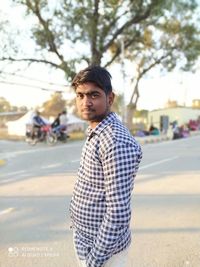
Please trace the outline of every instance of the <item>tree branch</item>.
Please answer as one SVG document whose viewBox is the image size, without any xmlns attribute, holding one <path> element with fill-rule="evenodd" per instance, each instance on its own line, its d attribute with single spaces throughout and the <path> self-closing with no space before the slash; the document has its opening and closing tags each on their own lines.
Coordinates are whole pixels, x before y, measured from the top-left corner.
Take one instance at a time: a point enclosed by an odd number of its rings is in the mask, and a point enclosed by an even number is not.
<svg viewBox="0 0 200 267">
<path fill-rule="evenodd" d="M 97 49 L 97 44 L 98 28 L 99 12 L 99 0 L 95 0 L 94 3 L 94 9 L 93 16 L 92 20 L 94 20 L 90 23 L 92 23 L 92 29 L 91 34 L 92 32 L 91 41 L 91 45 L 92 59 L 92 63 L 99 63 L 99 51 Z"/>
<path fill-rule="evenodd" d="M 70 77 L 71 75 L 71 70 L 68 64 L 64 59 L 63 55 L 60 54 L 55 43 L 55 37 L 53 33 L 49 28 L 49 24 L 48 21 L 45 21 L 42 16 L 40 11 L 39 2 L 40 1 L 34 0 L 35 5 L 34 7 L 32 3 L 30 0 L 26 0 L 27 5 L 31 11 L 35 14 L 43 28 L 44 28 L 44 30 L 47 35 L 47 41 L 49 45 L 49 50 L 57 55 L 57 56 L 61 62 L 61 64 L 60 65 L 50 62 L 46 60 L 30 60 L 33 62 L 40 62 L 49 64 L 55 67 L 57 66 L 59 68 L 65 71 L 65 73 L 69 73 Z"/>
<path fill-rule="evenodd" d="M 42 59 L 29 58 L 25 58 L 17 59 L 10 57 L 2 57 L 4 58 L 0 58 L 0 61 L 4 61 L 19 62 L 40 63 L 42 63 L 50 65 L 56 68 L 61 68 L 60 65 L 54 63 L 50 61 Z"/>
<path fill-rule="evenodd" d="M 112 64 L 115 60 L 120 55 L 122 51 L 121 50 L 121 46 L 119 46 L 116 51 L 112 58 L 111 59 L 111 60 L 106 63 L 105 66 L 106 67 Z M 125 51 L 128 47 L 129 48 L 137 39 L 138 35 L 138 33 L 136 32 L 134 37 L 131 39 L 127 41 L 125 41 L 124 46 Z"/>
<path fill-rule="evenodd" d="M 141 73 L 138 69 L 138 75 L 136 81 L 136 83 L 134 87 L 134 90 L 131 96 L 129 103 L 129 105 L 133 104 L 132 102 L 135 95 L 136 95 L 136 99 L 134 105 L 135 106 L 136 106 L 139 96 L 139 83 L 142 77 L 151 69 L 162 62 L 165 59 L 172 53 L 172 51 L 176 49 L 175 45 L 174 47 L 171 48 L 171 51 L 170 51 L 166 54 L 157 59 L 146 68 L 141 71 Z"/>
<path fill-rule="evenodd" d="M 115 18 L 110 22 L 109 21 L 109 26 L 105 29 L 104 27 L 104 30 L 102 32 L 101 40 L 104 40 L 105 38 L 105 36 L 109 35 L 110 30 L 113 28 L 114 28 L 114 27 L 120 18 L 126 15 L 129 11 L 130 10 L 126 10 L 126 11 Z"/>
<path fill-rule="evenodd" d="M 103 50 L 101 51 L 105 52 L 112 44 L 117 37 L 121 34 L 122 34 L 125 29 L 129 28 L 132 24 L 136 24 L 141 21 L 146 19 L 150 14 L 154 4 L 152 4 L 154 3 L 150 4 L 146 11 L 141 15 L 140 16 L 138 11 L 138 15 L 135 16 L 131 19 L 125 23 L 114 33 L 112 37 L 103 48 Z"/>
<path fill-rule="evenodd" d="M 175 50 L 176 47 L 174 47 L 173 49 L 166 54 L 157 59 L 151 64 L 140 73 L 139 78 L 140 80 L 141 78 L 142 77 L 148 72 L 148 71 L 154 67 L 159 64 L 171 54 L 173 50 Z"/>
</svg>

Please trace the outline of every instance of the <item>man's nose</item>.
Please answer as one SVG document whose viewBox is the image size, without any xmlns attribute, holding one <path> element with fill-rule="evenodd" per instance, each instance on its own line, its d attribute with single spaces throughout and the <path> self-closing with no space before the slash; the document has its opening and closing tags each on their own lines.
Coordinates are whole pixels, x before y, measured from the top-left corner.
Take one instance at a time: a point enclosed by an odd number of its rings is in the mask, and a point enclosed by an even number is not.
<svg viewBox="0 0 200 267">
<path fill-rule="evenodd" d="M 92 104 L 91 97 L 86 95 L 85 95 L 83 99 L 83 102 L 82 102 L 84 106 L 91 106 Z"/>
</svg>

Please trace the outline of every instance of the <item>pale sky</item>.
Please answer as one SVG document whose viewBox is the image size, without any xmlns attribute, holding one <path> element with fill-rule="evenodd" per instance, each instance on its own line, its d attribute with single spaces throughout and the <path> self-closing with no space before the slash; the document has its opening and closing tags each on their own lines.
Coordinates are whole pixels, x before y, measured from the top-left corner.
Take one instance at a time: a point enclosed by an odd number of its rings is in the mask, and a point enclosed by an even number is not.
<svg viewBox="0 0 200 267">
<path fill-rule="evenodd" d="M 17 106 L 26 106 L 29 108 L 34 108 L 42 105 L 45 101 L 49 100 L 54 91 L 63 91 L 63 98 L 68 99 L 69 89 L 66 82 L 64 78 L 64 73 L 60 71 L 50 70 L 42 65 L 36 65 L 23 72 L 16 73 L 16 76 L 10 75 L 5 79 L 0 78 L 0 97 L 5 97 L 12 105 Z M 16 83 L 16 85 L 1 83 L 1 81 L 11 82 L 12 83 Z M 31 86 L 21 86 L 17 84 L 22 84 L 29 85 Z M 26 79 L 19 76 L 21 75 L 30 79 Z M 50 90 L 43 90 L 42 88 Z"/>
<path fill-rule="evenodd" d="M 200 70 L 196 74 L 188 73 L 181 74 L 177 70 L 162 77 L 161 78 L 159 73 L 154 74 L 140 82 L 140 98 L 138 104 L 138 109 L 147 109 L 151 110 L 164 107 L 165 103 L 169 100 L 176 100 L 182 106 L 185 102 L 187 106 L 191 106 L 193 99 L 200 99 Z M 49 99 L 52 92 L 34 88 L 14 85 L 5 84 L 0 82 L 0 97 L 5 97 L 12 105 L 21 106 L 25 105 L 30 108 L 40 105 L 45 101 Z M 38 67 L 33 67 L 26 71 L 20 72 L 21 75 L 35 79 L 44 81 L 43 83 L 35 82 L 11 76 L 6 80 L 0 77 L 0 81 L 16 81 L 20 83 L 35 85 L 51 89 L 52 90 L 63 90 L 67 93 L 63 94 L 64 98 L 68 99 L 67 88 L 56 86 L 51 86 L 46 82 L 51 82 L 57 84 L 66 84 L 63 73 L 60 71 L 52 71 L 42 66 L 36 66 Z M 121 67 L 119 66 L 113 66 L 108 69 L 111 73 L 113 86 L 118 91 L 125 93 L 126 102 L 130 97 L 131 87 L 129 83 L 129 68 L 126 69 L 127 74 L 126 81 L 123 81 Z M 4 1 L 1 6 L 1 10 L 7 13 L 11 21 L 14 15 L 15 18 L 15 23 L 23 23 L 24 26 L 24 20 L 22 16 L 20 16 L 20 12 L 16 12 L 15 8 L 9 8 L 8 1 Z M 24 42 L 25 47 L 32 45 L 28 42 Z M 1 62 L 0 64 L 0 70 L 1 68 Z"/>
<path fill-rule="evenodd" d="M 151 110 L 159 108 L 163 108 L 168 99 L 175 100 L 181 105 L 186 104 L 186 106 L 191 106 L 193 99 L 200 99 L 200 75 L 196 74 L 186 73 L 183 75 L 174 72 L 162 77 L 151 78 L 141 81 L 140 88 L 140 97 L 138 103 L 138 109 L 146 109 Z M 63 96 L 67 100 L 69 91 L 67 87 L 51 85 L 44 83 L 27 80 L 21 78 L 17 80 L 23 83 L 48 88 L 53 91 L 45 91 L 40 89 L 0 83 L 0 97 L 5 97 L 12 105 L 21 106 L 25 105 L 33 108 L 41 105 L 45 101 L 49 99 L 54 90 L 59 90 L 64 91 Z M 43 72 L 34 70 L 32 73 L 32 77 L 40 80 L 52 82 L 59 84 L 66 84 L 65 80 L 61 73 L 53 72 L 50 75 L 45 69 L 41 68 Z M 116 92 L 125 93 L 126 101 L 128 101 L 131 87 L 128 82 L 124 86 L 121 74 L 114 69 L 111 69 L 113 87 L 120 90 L 115 90 Z M 28 72 L 23 74 L 30 77 L 30 69 Z M 12 81 L 13 77 L 8 80 Z"/>
<path fill-rule="evenodd" d="M 141 96 L 138 104 L 138 108 L 152 109 L 161 108 L 165 105 L 168 100 L 176 100 L 179 105 L 183 105 L 190 106 L 192 105 L 192 100 L 196 99 L 200 99 L 200 73 L 193 74 L 191 73 L 185 73 L 173 72 L 168 74 L 164 77 L 158 77 L 146 80 L 144 80 L 141 84 L 140 92 Z"/>
<path fill-rule="evenodd" d="M 144 109 L 151 110 L 161 108 L 163 108 L 168 100 L 175 101 L 180 105 L 192 106 L 192 99 L 200 99 L 200 71 L 195 74 L 189 72 L 187 73 L 182 73 L 178 71 L 173 71 L 162 76 L 157 72 L 147 78 L 145 78 L 140 82 L 139 87 L 140 97 L 138 103 L 138 109 Z M 112 77 L 113 75 L 113 84 L 115 88 L 125 88 L 120 90 L 120 92 L 125 92 L 126 98 L 126 103 L 130 99 L 131 85 L 126 81 L 123 87 L 123 81 L 121 73 L 119 68 L 113 68 Z"/>
</svg>

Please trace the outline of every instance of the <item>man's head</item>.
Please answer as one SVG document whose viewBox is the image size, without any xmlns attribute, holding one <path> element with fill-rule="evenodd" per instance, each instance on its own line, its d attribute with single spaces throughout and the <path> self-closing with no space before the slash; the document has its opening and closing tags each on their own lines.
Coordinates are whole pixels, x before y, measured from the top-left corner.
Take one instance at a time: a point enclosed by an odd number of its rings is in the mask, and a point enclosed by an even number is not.
<svg viewBox="0 0 200 267">
<path fill-rule="evenodd" d="M 76 91 L 76 88 L 81 84 L 82 84 L 90 82 L 95 84 L 104 91 L 106 95 L 112 92 L 111 77 L 110 73 L 104 68 L 103 68 L 99 66 L 90 66 L 80 71 L 75 77 L 72 82 L 72 88 L 73 86 Z"/>
<path fill-rule="evenodd" d="M 78 111 L 81 117 L 86 120 L 89 121 L 91 126 L 94 127 L 102 120 L 106 117 L 109 112 L 114 99 L 114 95 L 112 91 L 111 76 L 109 72 L 105 69 L 99 66 L 90 66 L 83 70 L 78 73 L 75 77 L 72 82 L 72 86 L 74 87 L 76 94 L 76 102 Z"/>
</svg>

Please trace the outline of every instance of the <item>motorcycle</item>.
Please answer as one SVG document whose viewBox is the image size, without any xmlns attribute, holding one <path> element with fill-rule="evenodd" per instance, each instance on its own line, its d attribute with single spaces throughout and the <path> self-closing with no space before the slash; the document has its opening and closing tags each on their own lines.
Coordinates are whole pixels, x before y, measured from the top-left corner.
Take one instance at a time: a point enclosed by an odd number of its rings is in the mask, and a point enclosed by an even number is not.
<svg viewBox="0 0 200 267">
<path fill-rule="evenodd" d="M 45 142 L 49 145 L 53 145 L 56 141 L 56 137 L 54 133 L 52 131 L 51 125 L 46 125 L 39 127 L 38 127 L 31 125 L 27 125 L 26 128 L 26 142 L 31 145 L 35 145 L 39 142 Z"/>
<path fill-rule="evenodd" d="M 58 129 L 57 127 L 53 128 L 52 129 L 52 134 L 53 134 L 55 139 L 54 142 L 55 144 L 58 141 L 60 141 L 64 143 L 66 143 L 68 138 L 69 138 L 69 135 L 67 133 L 67 128 L 68 127 L 64 126 Z"/>
</svg>

